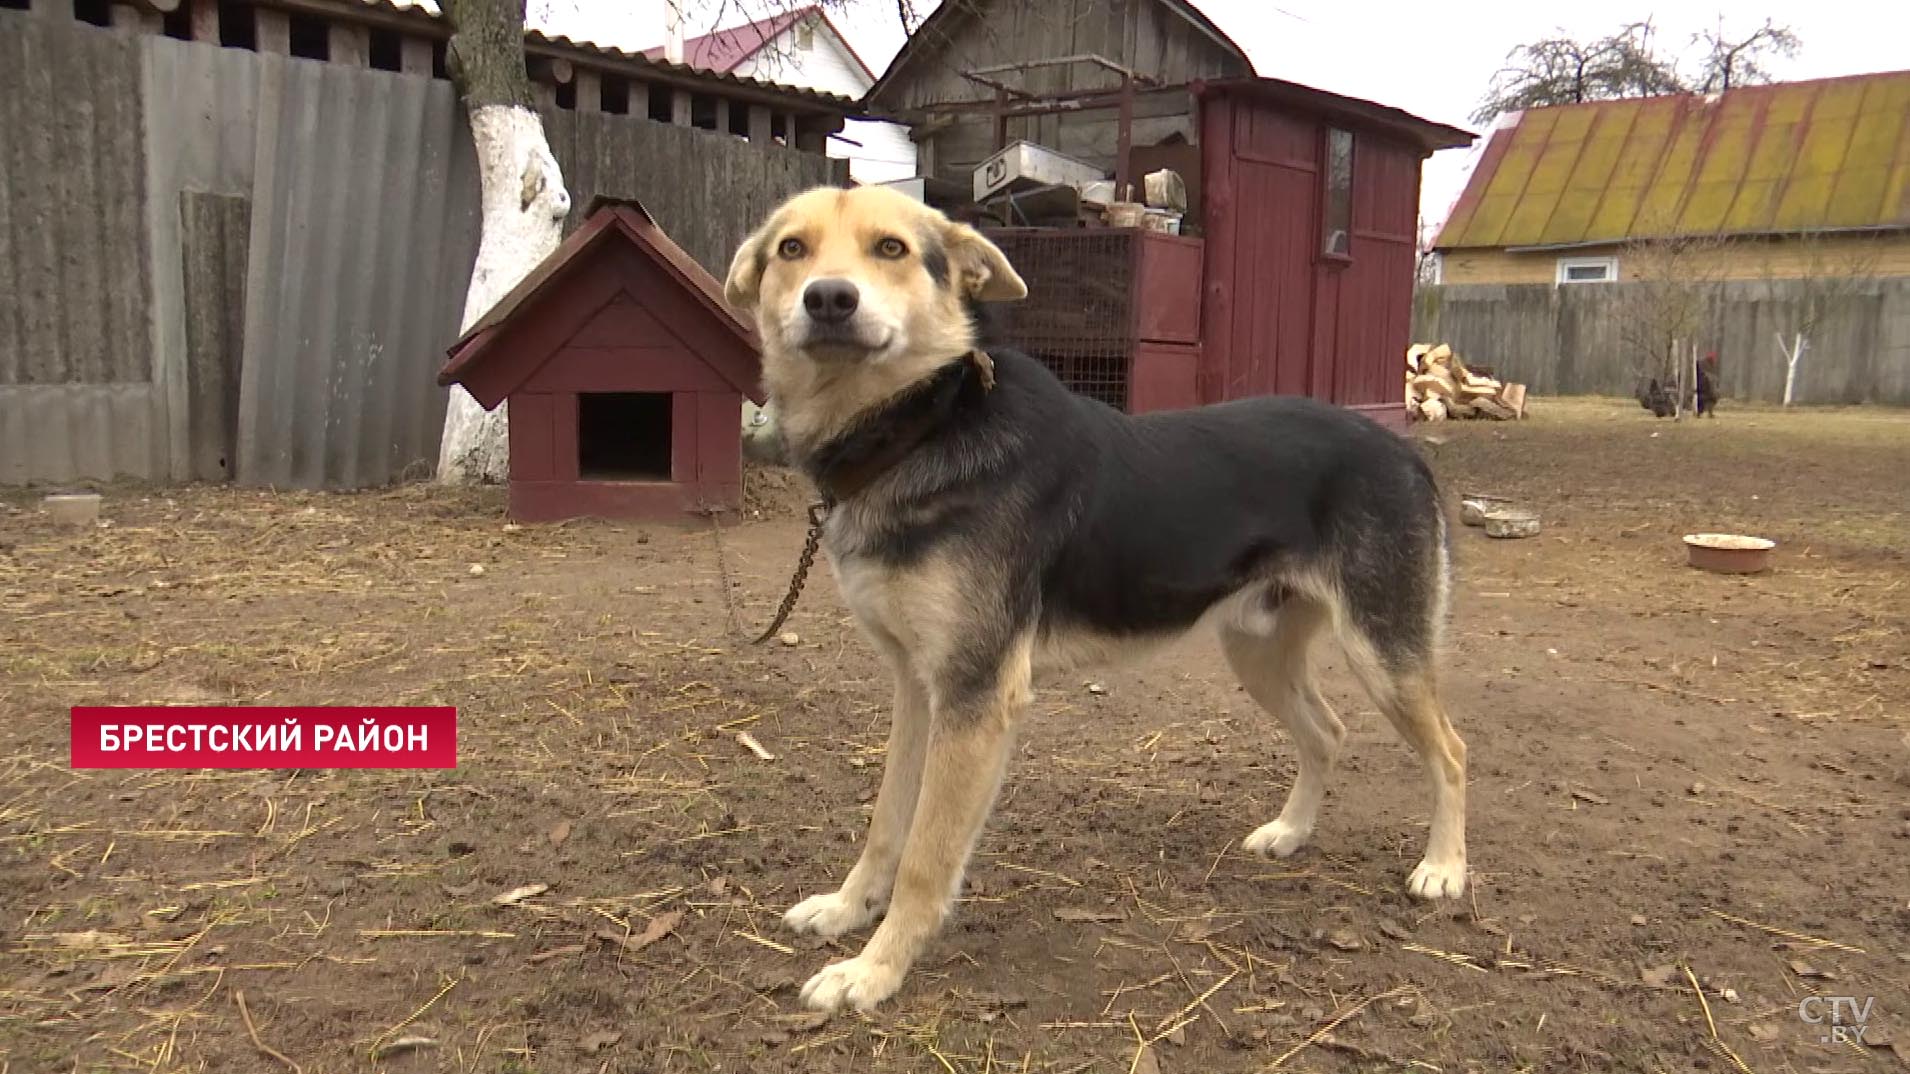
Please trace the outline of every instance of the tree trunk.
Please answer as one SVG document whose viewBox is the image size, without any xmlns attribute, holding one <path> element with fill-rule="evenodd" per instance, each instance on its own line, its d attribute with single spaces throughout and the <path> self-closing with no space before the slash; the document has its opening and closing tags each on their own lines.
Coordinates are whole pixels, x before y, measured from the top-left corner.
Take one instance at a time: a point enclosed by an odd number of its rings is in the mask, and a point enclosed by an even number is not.
<svg viewBox="0 0 1910 1074">
<path fill-rule="evenodd" d="M 1796 380 L 1799 364 L 1807 346 L 1807 338 L 1800 332 L 1786 353 L 1787 369 L 1782 405 L 1788 407 L 1793 404 L 1795 397 Z M 1780 336 L 1780 347 L 1784 346 Z"/>
<path fill-rule="evenodd" d="M 571 202 L 533 102 L 523 51 L 524 0 L 445 0 L 444 9 L 454 28 L 447 55 L 447 67 L 465 103 L 478 163 L 481 192 L 480 244 L 461 319 L 461 330 L 467 330 L 558 245 Z M 438 463 L 439 481 L 454 484 L 504 480 L 507 475 L 508 449 L 506 406 L 487 412 L 460 386 L 451 388 Z"/>
</svg>

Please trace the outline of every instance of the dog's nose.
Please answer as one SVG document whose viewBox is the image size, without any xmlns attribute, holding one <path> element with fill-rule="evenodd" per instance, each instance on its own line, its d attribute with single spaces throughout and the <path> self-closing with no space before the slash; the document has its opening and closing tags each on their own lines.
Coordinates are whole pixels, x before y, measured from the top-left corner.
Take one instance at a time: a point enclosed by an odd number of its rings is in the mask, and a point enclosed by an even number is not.
<svg viewBox="0 0 1910 1074">
<path fill-rule="evenodd" d="M 818 279 L 807 285 L 803 296 L 804 308 L 809 316 L 817 322 L 829 324 L 840 324 L 847 321 L 857 310 L 859 303 L 859 292 L 854 283 L 843 279 Z"/>
</svg>

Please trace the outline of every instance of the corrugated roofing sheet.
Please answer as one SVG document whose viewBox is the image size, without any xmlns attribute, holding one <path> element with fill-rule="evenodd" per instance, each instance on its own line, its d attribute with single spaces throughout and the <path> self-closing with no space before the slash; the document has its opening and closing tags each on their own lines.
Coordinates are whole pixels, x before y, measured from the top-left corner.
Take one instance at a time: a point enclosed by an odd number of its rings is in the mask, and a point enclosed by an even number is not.
<svg viewBox="0 0 1910 1074">
<path fill-rule="evenodd" d="M 799 10 L 786 12 L 686 39 L 683 43 L 684 61 L 686 65 L 718 73 L 729 73 L 743 61 L 758 52 L 797 21 L 816 12 L 816 8 L 808 7 Z M 644 58 L 656 61 L 665 59 L 665 49 L 662 45 L 643 49 Z"/>
<path fill-rule="evenodd" d="M 528 46 L 589 53 L 640 67 L 648 67 L 669 75 L 769 92 L 797 101 L 807 102 L 824 110 L 852 115 L 864 114 L 859 101 L 837 94 L 797 87 L 705 69 L 687 63 L 679 64 L 610 46 L 529 29 L 525 35 Z M 440 35 L 446 33 L 436 0 L 340 0 L 358 7 L 400 16 L 437 28 Z"/>
<path fill-rule="evenodd" d="M 1774 234 L 1825 230 L 1910 228 L 1910 70 L 1736 89 L 1709 97 L 1686 95 L 1598 102 L 1530 110 L 1494 133 L 1435 245 L 1439 249 L 1573 245 L 1687 234 Z"/>
</svg>

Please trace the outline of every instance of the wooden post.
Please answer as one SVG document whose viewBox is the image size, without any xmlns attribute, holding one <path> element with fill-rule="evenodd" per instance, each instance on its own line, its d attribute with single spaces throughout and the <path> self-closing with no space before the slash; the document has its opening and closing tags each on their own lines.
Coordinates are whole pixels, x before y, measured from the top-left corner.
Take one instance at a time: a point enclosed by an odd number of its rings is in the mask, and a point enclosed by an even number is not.
<svg viewBox="0 0 1910 1074">
<path fill-rule="evenodd" d="M 783 113 L 783 130 L 784 144 L 791 149 L 796 148 L 796 117 L 794 113 Z"/>
<path fill-rule="evenodd" d="M 332 22 L 329 26 L 329 37 L 328 46 L 330 62 L 346 66 L 364 68 L 369 66 L 369 30 L 363 25 L 341 22 Z"/>
<path fill-rule="evenodd" d="M 402 73 L 432 77 L 434 68 L 432 42 L 427 38 L 404 36 L 401 41 L 400 69 Z"/>
<path fill-rule="evenodd" d="M 1006 89 L 997 87 L 993 120 L 993 151 L 999 152 L 1007 147 L 1008 119 L 1006 113 L 1008 102 Z"/>
<path fill-rule="evenodd" d="M 600 75 L 595 71 L 585 69 L 576 72 L 576 86 L 575 109 L 580 112 L 596 113 L 601 111 L 602 101 L 602 87 Z"/>
<path fill-rule="evenodd" d="M 541 81 L 532 81 L 532 92 L 533 100 L 538 110 L 543 111 L 556 111 L 556 88 L 554 84 Z"/>
<path fill-rule="evenodd" d="M 716 132 L 725 135 L 730 135 L 731 104 L 728 98 L 720 97 L 716 100 Z"/>
<path fill-rule="evenodd" d="M 256 48 L 258 52 L 289 56 L 290 47 L 289 32 L 289 18 L 285 12 L 267 7 L 257 7 L 253 9 L 255 20 Z"/>
<path fill-rule="evenodd" d="M 839 115 L 812 117 L 800 123 L 797 130 L 797 148 L 803 151 L 826 156 L 828 152 L 828 140 L 829 136 L 842 130 L 846 125 L 845 119 Z"/>
<path fill-rule="evenodd" d="M 692 98 L 689 91 L 681 89 L 672 89 L 671 94 L 671 117 L 670 121 L 673 125 L 688 126 L 692 124 Z"/>
<path fill-rule="evenodd" d="M 1123 70 L 1120 91 L 1115 182 L 1116 199 L 1124 201 L 1144 200 L 1144 196 L 1136 199 L 1127 189 L 1132 181 L 1131 166 L 1132 133 L 1134 101 L 1134 87 L 1132 78 Z"/>
<path fill-rule="evenodd" d="M 765 106 L 753 104 L 749 106 L 748 137 L 752 143 L 768 144 L 773 140 L 771 111 Z"/>
<path fill-rule="evenodd" d="M 219 13 L 217 0 L 191 0 L 190 19 L 192 41 L 217 45 L 220 41 Z"/>
<path fill-rule="evenodd" d="M 631 80 L 626 83 L 628 88 L 627 101 L 628 113 L 632 116 L 647 119 L 649 114 L 649 104 L 650 86 L 647 82 Z"/>
</svg>

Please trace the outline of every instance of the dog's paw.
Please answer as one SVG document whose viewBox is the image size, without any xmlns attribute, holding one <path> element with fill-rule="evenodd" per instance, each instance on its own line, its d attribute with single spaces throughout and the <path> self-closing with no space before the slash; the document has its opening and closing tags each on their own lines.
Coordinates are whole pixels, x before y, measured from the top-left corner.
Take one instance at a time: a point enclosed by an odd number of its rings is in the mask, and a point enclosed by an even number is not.
<svg viewBox="0 0 1910 1074">
<path fill-rule="evenodd" d="M 785 912 L 783 919 L 787 926 L 798 933 L 812 933 L 826 939 L 833 939 L 867 924 L 876 915 L 874 910 L 865 899 L 848 897 L 839 891 L 809 897 Z"/>
<path fill-rule="evenodd" d="M 801 1000 L 809 1008 L 824 1011 L 834 1011 L 847 1006 L 866 1012 L 893 995 L 899 988 L 905 975 L 905 969 L 884 966 L 862 956 L 829 965 L 810 979 L 801 990 Z"/>
<path fill-rule="evenodd" d="M 1414 896 L 1423 899 L 1457 898 L 1463 891 L 1467 880 L 1467 867 L 1464 859 L 1455 862 L 1435 863 L 1430 860 L 1422 860 L 1409 876 L 1407 884 L 1408 891 Z"/>
<path fill-rule="evenodd" d="M 1243 841 L 1242 847 L 1249 852 L 1279 858 L 1284 858 L 1292 855 L 1304 846 L 1311 834 L 1310 830 L 1298 828 L 1277 820 L 1259 827 Z"/>
</svg>

